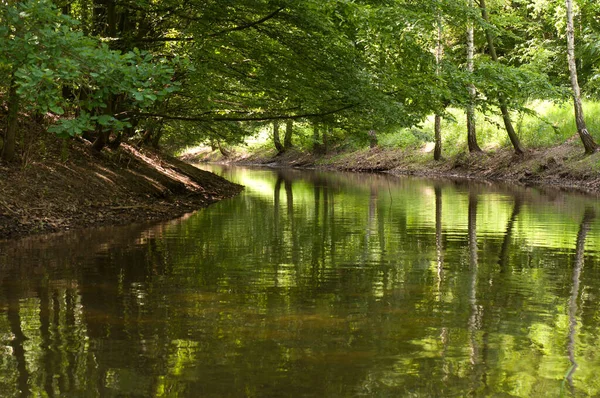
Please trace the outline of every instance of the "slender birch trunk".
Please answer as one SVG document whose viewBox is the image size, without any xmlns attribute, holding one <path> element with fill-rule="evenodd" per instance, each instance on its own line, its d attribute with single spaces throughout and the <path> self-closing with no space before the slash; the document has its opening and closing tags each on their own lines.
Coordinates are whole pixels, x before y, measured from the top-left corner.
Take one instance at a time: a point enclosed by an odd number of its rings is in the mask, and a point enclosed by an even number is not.
<svg viewBox="0 0 600 398">
<path fill-rule="evenodd" d="M 436 58 L 436 74 L 439 78 L 440 74 L 441 76 L 442 68 L 441 64 L 443 56 L 443 48 L 442 37 L 443 29 L 441 15 L 438 15 L 438 20 Z M 441 115 L 436 113 L 435 118 L 435 126 L 434 130 L 435 134 L 434 160 L 440 160 L 441 158 L 442 147 L 441 136 Z"/>
<path fill-rule="evenodd" d="M 468 87 L 469 95 L 469 103 L 467 106 L 467 135 L 468 149 L 470 153 L 477 152 L 482 152 L 482 151 L 477 142 L 475 114 L 475 107 L 476 89 L 474 84 L 470 83 Z M 469 21 L 467 27 L 467 71 L 469 72 L 469 76 L 472 77 L 474 70 L 474 54 L 475 50 L 474 41 L 474 29 L 473 22 Z M 469 7 L 473 8 L 473 0 L 469 0 Z"/>
</svg>

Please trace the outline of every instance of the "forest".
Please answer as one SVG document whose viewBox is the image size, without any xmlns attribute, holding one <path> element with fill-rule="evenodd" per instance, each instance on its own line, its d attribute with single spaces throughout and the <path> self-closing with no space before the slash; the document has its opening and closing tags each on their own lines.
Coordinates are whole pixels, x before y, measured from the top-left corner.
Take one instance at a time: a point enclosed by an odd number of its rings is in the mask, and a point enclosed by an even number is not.
<svg viewBox="0 0 600 398">
<path fill-rule="evenodd" d="M 0 353 L 0 396 L 193 397 L 202 396 L 514 396 L 600 396 L 600 306 L 600 0 L 0 0 Z"/>
<path fill-rule="evenodd" d="M 22 159 L 35 150 L 40 139 L 63 142 L 78 136 L 92 143 L 93 150 L 116 149 L 123 141 L 139 146 L 162 147 L 172 154 L 190 145 L 206 144 L 222 150 L 266 130 L 278 153 L 292 146 L 292 139 L 318 153 L 338 144 L 373 145 L 384 139 L 409 149 L 428 140 L 435 143 L 434 157 L 439 160 L 446 149 L 474 152 L 508 146 L 521 155 L 530 147 L 558 145 L 578 133 L 582 153 L 593 154 L 598 148 L 600 77 L 600 3 L 594 0 L 298 0 L 224 0 L 180 1 L 76 0 L 72 1 L 28 0 L 3 2 L 0 12 L 0 85 L 2 128 L 1 159 L 7 162 Z M 24 118 L 43 129 L 32 138 L 24 125 Z M 480 128 L 481 124 L 497 131 L 491 135 Z M 583 109 L 588 113 L 589 131 Z"/>
</svg>

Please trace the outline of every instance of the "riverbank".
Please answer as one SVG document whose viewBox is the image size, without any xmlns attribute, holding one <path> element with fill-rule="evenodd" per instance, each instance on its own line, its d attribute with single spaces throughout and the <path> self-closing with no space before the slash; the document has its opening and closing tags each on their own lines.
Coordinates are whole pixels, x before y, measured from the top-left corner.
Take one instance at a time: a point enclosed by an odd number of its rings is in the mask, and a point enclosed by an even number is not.
<svg viewBox="0 0 600 398">
<path fill-rule="evenodd" d="M 12 238 L 42 233 L 54 232 L 99 225 L 118 225 L 138 222 L 167 220 L 204 207 L 219 200 L 233 196 L 241 191 L 242 187 L 213 174 L 198 169 L 177 159 L 146 150 L 142 151 L 125 144 L 116 150 L 107 150 L 97 153 L 90 148 L 90 144 L 83 140 L 66 140 L 62 146 L 54 140 L 44 144 L 19 165 L 0 165 L 0 239 Z"/>
<path fill-rule="evenodd" d="M 465 152 L 434 162 L 430 147 L 403 149 L 378 147 L 351 151 L 330 153 L 325 155 L 318 155 L 293 149 L 278 156 L 274 150 L 266 149 L 253 152 L 233 151 L 227 158 L 218 152 L 207 149 L 200 149 L 186 153 L 181 159 L 190 162 L 210 162 L 245 165 L 260 165 L 274 167 L 318 168 L 345 171 L 364 172 L 383 172 L 395 175 L 412 175 L 428 177 L 465 178 L 479 180 L 512 182 L 527 185 L 541 185 L 583 191 L 591 193 L 600 193 L 600 153 L 586 156 L 578 139 L 574 137 L 561 145 L 545 148 L 530 149 L 522 156 L 516 156 L 511 149 L 507 148 L 471 154 Z"/>
</svg>

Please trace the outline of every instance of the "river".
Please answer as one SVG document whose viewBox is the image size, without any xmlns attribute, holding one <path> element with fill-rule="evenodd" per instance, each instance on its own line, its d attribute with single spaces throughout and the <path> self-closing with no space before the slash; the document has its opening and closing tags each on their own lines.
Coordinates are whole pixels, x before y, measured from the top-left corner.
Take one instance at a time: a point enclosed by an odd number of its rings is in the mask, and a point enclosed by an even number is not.
<svg viewBox="0 0 600 398">
<path fill-rule="evenodd" d="M 600 205 L 595 197 L 544 189 L 466 182 L 310 171 L 231 168 L 203 166 L 247 187 L 241 195 L 167 223 L 94 229 L 0 242 L 0 396 L 143 397 L 307 396 L 316 397 L 381 396 L 600 396 Z"/>
</svg>

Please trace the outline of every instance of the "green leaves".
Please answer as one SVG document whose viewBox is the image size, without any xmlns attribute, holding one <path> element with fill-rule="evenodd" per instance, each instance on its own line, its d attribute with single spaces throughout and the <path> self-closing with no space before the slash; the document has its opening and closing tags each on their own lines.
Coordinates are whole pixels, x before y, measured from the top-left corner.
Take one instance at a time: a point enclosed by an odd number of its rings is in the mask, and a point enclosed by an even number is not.
<svg viewBox="0 0 600 398">
<path fill-rule="evenodd" d="M 64 113 L 64 109 L 61 107 L 56 105 L 52 105 L 50 106 L 49 107 L 50 111 L 58 115 L 63 115 Z"/>
<path fill-rule="evenodd" d="M 94 128 L 91 116 L 87 113 L 81 113 L 77 118 L 67 119 L 59 119 L 56 124 L 53 125 L 48 128 L 48 131 L 57 135 L 58 137 L 63 138 L 72 137 L 81 135 L 85 131 L 89 131 Z"/>
<path fill-rule="evenodd" d="M 363 134 L 372 128 L 380 131 L 413 126 L 449 105 L 463 107 L 470 101 L 466 86 L 472 83 L 477 87 L 480 109 L 490 104 L 502 88 L 512 109 L 518 109 L 530 98 L 560 98 L 564 93 L 556 88 L 562 80 L 562 37 L 556 32 L 561 6 L 548 1 L 526 0 L 511 3 L 490 1 L 490 23 L 484 22 L 476 10 L 468 8 L 465 0 L 301 0 L 283 3 L 264 0 L 203 1 L 182 3 L 171 0 L 120 5 L 116 15 L 131 26 L 115 27 L 116 33 L 94 25 L 94 13 L 89 3 L 75 1 L 73 12 L 83 23 L 61 13 L 49 0 L 29 0 L 4 6 L 0 11 L 0 73 L 16 75 L 20 100 L 26 109 L 52 114 L 59 126 L 51 130 L 69 135 L 96 128 L 122 129 L 126 118 L 145 113 L 164 114 L 168 116 L 201 115 L 203 126 L 195 129 L 200 139 L 222 132 L 230 141 L 237 141 L 261 124 L 226 124 L 210 117 L 250 118 L 313 115 L 310 121 L 344 128 L 347 133 Z M 583 25 L 582 73 L 589 92 L 600 91 L 597 42 L 600 32 L 595 16 L 600 7 L 587 1 L 580 4 Z M 467 22 L 474 23 L 479 66 L 474 76 L 465 71 L 465 34 Z M 436 75 L 435 56 L 437 17 L 444 21 L 444 59 L 440 74 Z M 487 63 L 483 28 L 492 29 L 498 48 L 500 63 Z M 88 29 L 108 37 L 98 39 L 82 33 Z M 90 116 L 80 123 L 74 121 L 83 115 Z"/>
<path fill-rule="evenodd" d="M 17 90 L 24 108 L 43 113 L 51 112 L 56 116 L 63 116 L 48 130 L 61 136 L 73 136 L 92 129 L 97 125 L 117 131 L 129 125 L 122 116 L 110 115 L 91 116 L 100 109 L 105 109 L 114 98 L 119 98 L 122 106 L 130 111 L 150 108 L 156 102 L 177 90 L 177 84 L 170 84 L 174 71 L 170 62 L 164 59 L 155 60 L 150 53 L 138 50 L 122 54 L 75 30 L 78 21 L 64 15 L 48 0 L 30 0 L 4 7 L 0 15 L 0 19 L 8 22 L 0 28 L 0 65 L 5 65 L 13 71 L 16 78 Z M 70 96 L 63 96 L 65 87 L 70 92 Z"/>
</svg>

